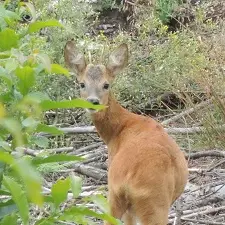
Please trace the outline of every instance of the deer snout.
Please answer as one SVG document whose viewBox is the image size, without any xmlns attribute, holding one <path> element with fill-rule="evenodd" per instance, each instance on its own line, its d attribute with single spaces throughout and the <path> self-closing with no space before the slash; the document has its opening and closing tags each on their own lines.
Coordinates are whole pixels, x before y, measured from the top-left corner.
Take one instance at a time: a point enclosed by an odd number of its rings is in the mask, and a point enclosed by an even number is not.
<svg viewBox="0 0 225 225">
<path fill-rule="evenodd" d="M 88 101 L 93 104 L 95 105 L 99 105 L 100 104 L 100 100 L 96 97 L 88 97 L 87 100 Z"/>
</svg>

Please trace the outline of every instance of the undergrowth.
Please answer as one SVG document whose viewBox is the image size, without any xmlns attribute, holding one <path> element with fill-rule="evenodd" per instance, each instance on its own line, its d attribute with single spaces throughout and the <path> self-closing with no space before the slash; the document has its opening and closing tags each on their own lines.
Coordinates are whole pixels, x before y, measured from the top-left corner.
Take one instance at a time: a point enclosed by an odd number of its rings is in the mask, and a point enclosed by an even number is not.
<svg viewBox="0 0 225 225">
<path fill-rule="evenodd" d="M 92 36 L 90 31 L 95 20 L 90 23 L 89 17 L 91 16 L 97 20 L 98 16 L 91 4 L 80 1 L 76 9 L 68 3 L 68 0 L 63 0 L 59 5 L 55 5 L 51 15 L 55 15 L 59 19 L 67 26 L 66 30 L 62 33 L 53 30 L 47 37 L 49 38 L 49 43 L 46 47 L 55 58 L 55 62 L 63 62 L 63 46 L 68 39 L 73 37 L 76 40 L 78 48 L 86 53 L 87 58 L 93 62 L 105 62 L 110 51 L 119 44 L 125 42 L 128 44 L 130 53 L 129 66 L 117 78 L 113 88 L 116 95 L 119 100 L 123 105 L 131 110 L 140 111 L 147 105 L 151 105 L 156 101 L 161 102 L 159 96 L 165 93 L 175 93 L 185 104 L 186 108 L 193 107 L 195 104 L 212 97 L 212 92 L 221 99 L 223 105 L 224 87 L 224 65 L 223 65 L 225 54 L 223 50 L 225 45 L 224 38 L 224 24 L 220 21 L 214 21 L 206 17 L 205 9 L 205 5 L 200 5 L 192 9 L 195 19 L 187 27 L 183 26 L 175 32 L 170 32 L 167 24 L 169 17 L 173 16 L 172 12 L 184 3 L 180 1 L 167 1 L 160 0 L 156 2 L 155 9 L 150 6 L 137 6 L 136 10 L 135 27 L 136 32 L 133 35 L 123 30 L 113 37 L 108 37 L 101 33 Z M 209 130 L 217 125 L 224 123 L 224 109 L 218 105 L 218 101 L 214 101 L 214 106 L 209 111 L 207 107 L 204 110 L 204 116 L 200 113 L 196 112 L 188 117 L 186 123 L 181 119 L 177 125 L 187 126 L 191 127 L 196 125 L 205 127 Z M 52 98 L 59 99 L 70 98 L 79 94 L 74 76 L 70 81 L 65 78 L 49 78 L 44 86 L 45 89 Z M 224 147 L 223 138 L 224 132 L 219 133 L 213 130 L 204 134 L 195 136 L 198 141 L 194 141 L 193 146 L 211 146 Z M 185 109 L 183 109 L 166 108 L 164 111 L 173 114 Z M 43 2 L 46 10 L 41 12 L 44 18 L 49 16 L 46 3 Z M 110 6 L 113 2 L 109 1 Z"/>
</svg>

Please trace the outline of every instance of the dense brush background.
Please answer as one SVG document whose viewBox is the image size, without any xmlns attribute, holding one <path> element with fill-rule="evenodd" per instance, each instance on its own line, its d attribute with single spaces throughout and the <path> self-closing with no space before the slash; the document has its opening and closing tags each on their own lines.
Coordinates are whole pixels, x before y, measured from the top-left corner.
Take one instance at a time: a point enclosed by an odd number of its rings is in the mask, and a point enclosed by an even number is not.
<svg viewBox="0 0 225 225">
<path fill-rule="evenodd" d="M 74 38 L 79 48 L 86 53 L 87 59 L 91 54 L 91 60 L 95 62 L 104 62 L 111 49 L 125 41 L 129 46 L 130 55 L 128 68 L 118 76 L 114 86 L 114 91 L 121 104 L 134 112 L 150 115 L 162 121 L 171 116 L 213 97 L 213 102 L 196 111 L 185 119 L 181 119 L 175 126 L 183 127 L 204 126 L 208 129 L 207 135 L 189 137 L 189 143 L 193 148 L 204 147 L 224 147 L 224 133 L 212 129 L 224 123 L 225 114 L 223 102 L 225 86 L 224 66 L 225 52 L 225 37 L 224 12 L 225 4 L 221 1 L 202 0 L 198 1 L 165 0 L 145 1 L 116 1 L 112 0 L 102 1 L 63 0 L 57 1 L 39 1 L 35 3 L 40 19 L 55 18 L 62 22 L 67 28 L 63 31 L 57 28 L 41 30 L 41 37 L 34 44 L 48 52 L 57 63 L 64 63 L 63 54 L 63 47 L 68 39 Z M 67 99 L 79 96 L 75 77 L 71 79 L 51 77 L 41 81 L 40 88 L 48 93 L 52 99 Z M 70 121 L 64 113 L 62 117 L 58 116 L 54 122 L 60 123 Z M 82 114 L 76 122 L 90 123 L 90 121 Z"/>
</svg>

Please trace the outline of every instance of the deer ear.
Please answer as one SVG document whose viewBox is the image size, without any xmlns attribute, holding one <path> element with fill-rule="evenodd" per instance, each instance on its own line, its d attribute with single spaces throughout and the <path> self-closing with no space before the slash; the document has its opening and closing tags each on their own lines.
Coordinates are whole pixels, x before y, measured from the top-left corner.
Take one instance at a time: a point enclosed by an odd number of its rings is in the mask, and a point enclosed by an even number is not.
<svg viewBox="0 0 225 225">
<path fill-rule="evenodd" d="M 72 41 L 68 41 L 65 46 L 64 51 L 64 57 L 66 65 L 72 70 L 74 70 L 78 72 L 78 75 L 83 72 L 86 67 L 86 63 L 84 55 L 80 53 L 76 47 L 74 42 Z"/>
<path fill-rule="evenodd" d="M 118 47 L 110 54 L 108 62 L 106 67 L 111 73 L 114 76 L 120 72 L 126 65 L 127 67 L 128 61 L 128 48 L 126 44 L 122 44 Z"/>
</svg>

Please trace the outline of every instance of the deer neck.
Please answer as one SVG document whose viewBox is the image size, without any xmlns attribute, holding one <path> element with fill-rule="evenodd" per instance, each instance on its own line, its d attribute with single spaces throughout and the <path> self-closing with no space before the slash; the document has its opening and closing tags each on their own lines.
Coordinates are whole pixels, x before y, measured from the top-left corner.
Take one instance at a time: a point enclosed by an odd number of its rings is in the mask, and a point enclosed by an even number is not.
<svg viewBox="0 0 225 225">
<path fill-rule="evenodd" d="M 127 114 L 131 113 L 125 109 L 117 102 L 112 93 L 110 93 L 109 97 L 108 106 L 107 108 L 98 112 L 93 114 L 92 117 L 93 122 L 99 134 L 103 140 L 107 145 L 115 139 L 123 129 L 127 121 Z"/>
</svg>

